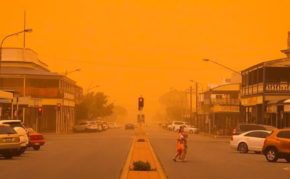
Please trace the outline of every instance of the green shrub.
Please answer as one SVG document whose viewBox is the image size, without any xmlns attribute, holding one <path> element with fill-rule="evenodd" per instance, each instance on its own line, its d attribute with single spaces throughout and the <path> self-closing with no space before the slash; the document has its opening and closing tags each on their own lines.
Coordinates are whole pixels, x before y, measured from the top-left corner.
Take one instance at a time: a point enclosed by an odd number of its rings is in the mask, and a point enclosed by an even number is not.
<svg viewBox="0 0 290 179">
<path fill-rule="evenodd" d="M 141 161 L 137 161 L 133 163 L 133 170 L 136 171 L 151 171 L 151 166 L 149 162 L 148 161 L 146 162 Z"/>
</svg>

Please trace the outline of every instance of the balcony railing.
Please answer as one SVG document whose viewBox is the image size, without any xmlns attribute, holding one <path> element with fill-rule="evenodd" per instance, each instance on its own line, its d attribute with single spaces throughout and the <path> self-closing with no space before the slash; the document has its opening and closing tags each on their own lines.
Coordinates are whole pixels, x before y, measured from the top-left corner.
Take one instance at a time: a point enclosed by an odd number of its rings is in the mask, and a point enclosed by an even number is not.
<svg viewBox="0 0 290 179">
<path fill-rule="evenodd" d="M 212 99 L 211 102 L 213 105 L 217 105 L 215 104 L 222 105 L 238 105 L 240 104 L 240 100 L 238 99 Z"/>
<path fill-rule="evenodd" d="M 241 93 L 243 96 L 250 95 L 260 94 L 263 93 L 264 89 L 264 84 L 262 83 L 258 83 L 260 84 L 256 84 L 248 86 L 242 87 L 241 92 Z"/>
<path fill-rule="evenodd" d="M 242 87 L 241 92 L 242 96 L 252 95 L 266 93 L 273 93 L 277 94 L 281 93 L 285 94 L 286 93 L 290 93 L 290 83 L 288 82 L 275 82 L 271 83 L 261 83 L 254 85 Z"/>
</svg>

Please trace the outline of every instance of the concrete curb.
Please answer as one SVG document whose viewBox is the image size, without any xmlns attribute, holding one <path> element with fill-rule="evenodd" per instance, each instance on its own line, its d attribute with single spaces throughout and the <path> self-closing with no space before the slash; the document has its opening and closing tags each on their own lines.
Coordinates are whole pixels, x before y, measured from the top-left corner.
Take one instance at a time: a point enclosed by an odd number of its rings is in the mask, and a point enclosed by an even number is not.
<svg viewBox="0 0 290 179">
<path fill-rule="evenodd" d="M 128 174 L 130 167 L 130 163 L 132 159 L 132 155 L 134 146 L 134 143 L 136 139 L 136 138 L 135 136 L 132 140 L 130 148 L 128 154 L 127 158 L 123 167 L 121 170 L 120 179 L 126 179 L 128 178 Z"/>
<path fill-rule="evenodd" d="M 147 137 L 149 145 L 149 147 L 153 156 L 153 157 L 156 162 L 156 168 L 159 174 L 160 178 L 161 179 L 166 179 L 168 178 L 165 173 L 163 166 L 162 166 L 160 161 L 155 153 L 150 141 L 149 142 L 149 138 Z"/>
<path fill-rule="evenodd" d="M 120 178 L 121 179 L 165 179 L 167 178 L 163 169 L 152 147 L 148 137 L 143 130 L 143 128 L 139 128 L 135 130 L 135 135 L 134 135 L 128 156 L 124 166 L 121 171 Z M 149 171 L 135 171 L 131 169 L 132 165 L 134 161 L 146 161 L 150 163 L 153 170 Z M 140 139 L 142 139 L 142 141 L 140 144 Z"/>
</svg>

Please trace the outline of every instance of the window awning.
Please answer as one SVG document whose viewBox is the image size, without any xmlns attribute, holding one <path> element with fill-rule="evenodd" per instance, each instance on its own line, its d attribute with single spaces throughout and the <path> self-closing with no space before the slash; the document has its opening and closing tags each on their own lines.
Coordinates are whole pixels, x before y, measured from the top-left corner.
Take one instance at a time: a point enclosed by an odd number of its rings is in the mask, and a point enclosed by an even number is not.
<svg viewBox="0 0 290 179">
<path fill-rule="evenodd" d="M 5 102 L 5 104 L 13 102 L 9 99 L 0 99 L 0 104 L 4 104 Z"/>
<path fill-rule="evenodd" d="M 290 104 L 290 98 L 286 99 L 280 100 L 274 100 L 268 101 L 267 105 L 277 105 Z"/>
<path fill-rule="evenodd" d="M 13 99 L 13 93 L 0 90 L 0 99 Z"/>
</svg>

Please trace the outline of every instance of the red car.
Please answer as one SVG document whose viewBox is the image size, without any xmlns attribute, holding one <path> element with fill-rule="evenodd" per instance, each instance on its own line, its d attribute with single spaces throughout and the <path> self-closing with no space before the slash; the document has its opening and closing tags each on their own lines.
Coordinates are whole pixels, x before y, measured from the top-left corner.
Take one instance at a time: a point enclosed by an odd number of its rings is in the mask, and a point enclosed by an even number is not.
<svg viewBox="0 0 290 179">
<path fill-rule="evenodd" d="M 39 150 L 41 146 L 42 146 L 46 143 L 45 142 L 44 138 L 42 134 L 38 133 L 31 128 L 27 129 L 28 133 L 29 141 L 28 147 L 31 147 L 35 150 Z"/>
</svg>

